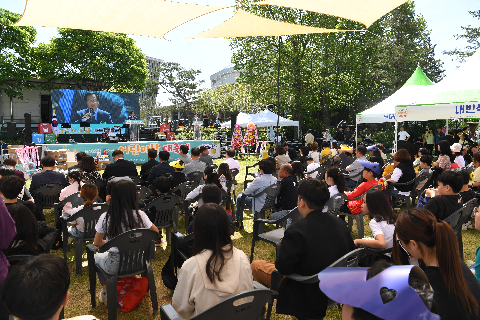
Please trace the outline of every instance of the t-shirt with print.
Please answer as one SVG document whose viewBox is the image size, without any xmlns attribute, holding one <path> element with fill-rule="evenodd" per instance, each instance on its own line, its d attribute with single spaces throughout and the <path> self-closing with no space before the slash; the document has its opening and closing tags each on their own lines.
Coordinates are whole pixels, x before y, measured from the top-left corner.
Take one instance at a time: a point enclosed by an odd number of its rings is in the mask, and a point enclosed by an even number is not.
<svg viewBox="0 0 480 320">
<path fill-rule="evenodd" d="M 108 220 L 104 227 L 104 225 L 106 218 L 107 211 L 100 216 L 95 228 L 96 232 L 103 234 L 105 234 L 108 229 Z M 151 228 L 153 224 L 147 216 L 143 211 L 139 210 L 140 219 L 142 220 L 140 224 L 142 229 L 143 228 L 149 229 Z M 113 247 L 108 250 L 110 252 L 119 252 L 117 247 Z M 122 225 L 122 232 L 125 232 L 130 230 L 126 230 L 125 226 Z M 133 212 L 134 217 L 136 217 L 135 209 Z M 106 239 L 107 243 L 109 241 L 108 236 Z"/>
</svg>

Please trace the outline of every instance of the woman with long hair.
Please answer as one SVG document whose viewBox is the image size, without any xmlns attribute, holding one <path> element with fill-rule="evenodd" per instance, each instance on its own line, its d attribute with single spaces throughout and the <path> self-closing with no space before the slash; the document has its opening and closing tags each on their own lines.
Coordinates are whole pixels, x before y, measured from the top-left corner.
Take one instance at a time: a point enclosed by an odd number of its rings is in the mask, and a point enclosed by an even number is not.
<svg viewBox="0 0 480 320">
<path fill-rule="evenodd" d="M 224 209 L 217 204 L 207 203 L 200 208 L 196 215 L 194 225 L 194 239 L 192 251 L 193 256 L 184 262 L 179 272 L 178 283 L 173 294 L 172 305 L 177 312 L 184 318 L 190 318 L 201 313 L 213 305 L 233 295 L 243 291 L 253 289 L 253 281 L 252 272 L 249 261 L 244 252 L 234 247 L 230 235 L 230 227 Z"/>
<path fill-rule="evenodd" d="M 15 222 L 16 234 L 12 242 L 4 252 L 7 255 L 23 255 L 21 254 L 35 255 L 43 253 L 49 253 L 51 247 L 55 242 L 57 235 L 56 229 L 51 226 L 47 226 L 45 221 L 37 221 L 34 215 L 26 206 L 19 202 L 8 205 L 8 210 L 9 214 Z"/>
<path fill-rule="evenodd" d="M 442 320 L 455 319 L 480 319 L 479 311 L 480 285 L 473 274 L 460 258 L 457 238 L 453 230 L 447 222 L 437 220 L 433 214 L 427 210 L 419 208 L 414 208 L 403 212 L 398 217 L 396 223 L 395 234 L 398 241 L 393 244 L 393 256 L 396 263 L 401 264 L 401 255 L 404 254 L 423 261 L 425 273 L 434 291 L 434 298 L 432 311 L 440 316 Z"/>
<path fill-rule="evenodd" d="M 328 189 L 330 194 L 330 198 L 335 195 L 339 193 L 344 193 L 345 189 L 345 180 L 344 176 L 340 171 L 338 168 L 334 168 L 332 167 L 328 169 L 327 170 L 325 174 L 325 181 L 327 185 L 330 185 Z"/>
<path fill-rule="evenodd" d="M 139 228 L 146 228 L 158 232 L 158 230 L 149 219 L 145 213 L 138 208 L 138 197 L 136 185 L 131 180 L 120 180 L 113 185 L 112 188 L 109 206 L 106 212 L 101 215 L 95 227 L 96 233 L 94 240 L 95 246 L 100 247 L 111 239 L 127 231 Z M 95 254 L 95 264 L 108 274 L 113 275 L 117 272 L 120 263 L 119 259 L 120 257 L 118 248 L 112 247 L 106 252 Z M 107 304 L 106 279 L 100 274 L 97 275 L 102 286 L 102 290 L 99 297 L 100 302 Z"/>
<path fill-rule="evenodd" d="M 438 150 L 440 154 L 436 162 L 433 163 L 433 166 L 437 166 L 443 169 L 444 170 L 450 170 L 451 166 L 451 164 L 454 160 L 454 157 L 450 148 L 450 143 L 446 140 L 440 140 L 438 144 Z"/>
<path fill-rule="evenodd" d="M 83 180 L 86 182 L 90 182 L 94 183 L 96 179 L 97 180 L 102 178 L 97 170 L 97 164 L 95 163 L 95 159 L 91 156 L 87 155 L 82 158 L 81 169 L 83 172 L 83 176 L 84 174 Z"/>
<path fill-rule="evenodd" d="M 356 245 L 362 245 L 373 248 L 385 249 L 386 248 L 392 248 L 393 244 L 393 238 L 397 216 L 393 212 L 387 198 L 383 192 L 379 190 L 368 190 L 363 197 L 362 212 L 371 218 L 369 224 L 374 240 L 366 239 L 358 239 L 354 240 Z"/>
</svg>

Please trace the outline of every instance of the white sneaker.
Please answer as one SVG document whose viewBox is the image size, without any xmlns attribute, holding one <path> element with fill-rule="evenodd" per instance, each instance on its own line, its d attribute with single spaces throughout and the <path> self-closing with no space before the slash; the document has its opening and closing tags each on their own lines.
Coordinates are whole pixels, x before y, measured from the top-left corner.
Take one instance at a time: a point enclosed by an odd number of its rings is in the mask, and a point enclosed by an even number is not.
<svg viewBox="0 0 480 320">
<path fill-rule="evenodd" d="M 107 294 L 106 292 L 102 290 L 99 296 L 99 301 L 105 305 L 107 305 Z"/>
<path fill-rule="evenodd" d="M 469 221 L 465 224 L 467 225 L 467 229 L 472 229 L 473 227 L 472 223 L 473 222 Z"/>
<path fill-rule="evenodd" d="M 466 223 L 462 225 L 462 231 L 466 231 L 468 229 L 467 225 L 469 224 L 467 223 Z"/>
</svg>

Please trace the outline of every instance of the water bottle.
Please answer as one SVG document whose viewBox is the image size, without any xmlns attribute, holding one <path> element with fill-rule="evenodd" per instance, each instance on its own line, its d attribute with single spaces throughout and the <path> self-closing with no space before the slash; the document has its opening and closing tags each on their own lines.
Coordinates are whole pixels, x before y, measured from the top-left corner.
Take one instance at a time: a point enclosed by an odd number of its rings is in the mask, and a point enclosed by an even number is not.
<svg viewBox="0 0 480 320">
<path fill-rule="evenodd" d="M 222 174 L 219 178 L 219 180 L 220 184 L 224 187 L 226 187 L 226 179 L 224 175 Z"/>
</svg>

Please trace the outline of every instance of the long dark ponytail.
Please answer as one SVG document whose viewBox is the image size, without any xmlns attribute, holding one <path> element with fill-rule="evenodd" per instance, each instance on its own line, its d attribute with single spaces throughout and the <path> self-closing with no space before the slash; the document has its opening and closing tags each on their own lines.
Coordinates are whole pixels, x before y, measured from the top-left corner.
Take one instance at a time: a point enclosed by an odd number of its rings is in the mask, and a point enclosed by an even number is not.
<svg viewBox="0 0 480 320">
<path fill-rule="evenodd" d="M 343 173 L 340 172 L 338 168 L 332 168 L 334 167 L 330 168 L 326 171 L 328 177 L 332 178 L 339 192 L 340 193 L 344 193 L 345 189 L 345 179 Z"/>
</svg>

